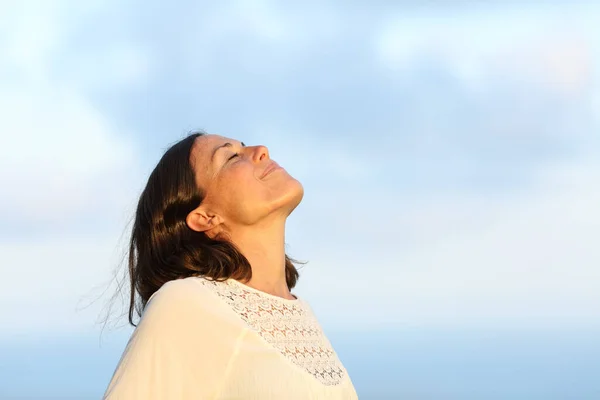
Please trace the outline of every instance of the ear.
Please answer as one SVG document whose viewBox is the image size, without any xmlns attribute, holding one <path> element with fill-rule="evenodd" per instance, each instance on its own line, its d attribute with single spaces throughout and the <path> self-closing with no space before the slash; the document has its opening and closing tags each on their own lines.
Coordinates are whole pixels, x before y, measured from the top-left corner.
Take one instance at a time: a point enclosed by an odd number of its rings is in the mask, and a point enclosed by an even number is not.
<svg viewBox="0 0 600 400">
<path fill-rule="evenodd" d="M 208 211 L 202 206 L 200 206 L 194 210 L 190 212 L 186 218 L 186 224 L 193 230 L 199 232 L 206 232 L 212 230 L 223 222 L 221 217 L 217 214 Z"/>
</svg>

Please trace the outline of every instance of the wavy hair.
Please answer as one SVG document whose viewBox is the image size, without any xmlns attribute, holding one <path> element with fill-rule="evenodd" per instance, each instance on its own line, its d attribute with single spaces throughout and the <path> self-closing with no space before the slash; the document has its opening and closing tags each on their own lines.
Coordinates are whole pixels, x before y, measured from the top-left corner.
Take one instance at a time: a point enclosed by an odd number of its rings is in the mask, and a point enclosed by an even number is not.
<svg viewBox="0 0 600 400">
<path fill-rule="evenodd" d="M 202 276 L 212 280 L 222 281 L 231 278 L 248 281 L 252 275 L 250 263 L 234 244 L 221 237 L 211 238 L 204 232 L 196 232 L 186 225 L 186 216 L 200 205 L 205 197 L 205 191 L 197 186 L 194 172 L 190 157 L 192 147 L 196 138 L 206 133 L 194 132 L 168 148 L 151 173 L 138 201 L 131 233 L 128 252 L 128 271 L 130 286 L 129 313 L 129 323 L 136 328 L 133 318 L 135 311 L 140 318 L 150 297 L 168 281 L 193 276 Z M 295 286 L 299 275 L 294 263 L 303 263 L 291 258 L 285 254 L 285 272 L 287 285 L 290 290 Z M 140 301 L 136 301 L 136 293 L 139 297 Z"/>
</svg>

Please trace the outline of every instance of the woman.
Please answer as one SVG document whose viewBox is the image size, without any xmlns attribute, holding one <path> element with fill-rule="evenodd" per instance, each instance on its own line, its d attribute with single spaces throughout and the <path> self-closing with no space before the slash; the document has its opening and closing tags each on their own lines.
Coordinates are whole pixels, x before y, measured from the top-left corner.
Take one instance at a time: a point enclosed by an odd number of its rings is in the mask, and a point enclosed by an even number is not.
<svg viewBox="0 0 600 400">
<path fill-rule="evenodd" d="M 356 399 L 357 395 L 349 377 L 306 302 L 291 293 L 299 275 L 291 259 L 284 253 L 285 221 L 303 198 L 303 186 L 271 159 L 265 146 L 246 146 L 240 142 L 216 135 L 192 134 L 168 149 L 152 173 L 138 203 L 129 251 L 129 271 L 131 287 L 129 322 L 136 327 L 115 370 L 104 397 L 111 400 L 126 399 Z M 134 308 L 141 317 L 137 326 L 133 322 Z M 142 304 L 134 302 L 136 291 Z"/>
</svg>

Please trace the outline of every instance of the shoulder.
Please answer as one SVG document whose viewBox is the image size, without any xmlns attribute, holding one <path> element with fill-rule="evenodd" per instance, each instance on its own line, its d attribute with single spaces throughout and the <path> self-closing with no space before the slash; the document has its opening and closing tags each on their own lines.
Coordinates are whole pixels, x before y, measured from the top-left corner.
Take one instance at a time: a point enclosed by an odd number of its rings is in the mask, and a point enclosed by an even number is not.
<svg viewBox="0 0 600 400">
<path fill-rule="evenodd" d="M 203 291 L 203 285 L 199 284 L 199 280 L 205 279 L 200 277 L 188 277 L 169 281 L 168 281 L 161 286 L 154 294 L 152 294 L 147 303 L 147 307 L 151 304 L 181 302 L 185 302 L 199 297 L 205 295 L 206 291 Z"/>
<path fill-rule="evenodd" d="M 168 328 L 179 329 L 185 326 L 218 322 L 227 320 L 230 310 L 204 284 L 204 278 L 198 277 L 188 277 L 167 282 L 150 297 L 142 314 L 140 325 L 160 325 L 162 329 Z"/>
<path fill-rule="evenodd" d="M 154 310 L 166 308 L 178 308 L 182 307 L 189 308 L 200 301 L 204 300 L 207 294 L 202 285 L 195 281 L 203 278 L 191 277 L 187 278 L 172 280 L 165 283 L 150 297 L 144 309 L 144 314 Z"/>
<path fill-rule="evenodd" d="M 106 391 L 105 399 L 160 399 L 183 398 L 214 398 L 225 375 L 234 350 L 238 341 L 243 339 L 245 332 L 231 316 L 232 312 L 200 282 L 203 278 L 191 277 L 167 282 L 153 294 L 147 303 L 141 318 L 128 343 Z"/>
</svg>

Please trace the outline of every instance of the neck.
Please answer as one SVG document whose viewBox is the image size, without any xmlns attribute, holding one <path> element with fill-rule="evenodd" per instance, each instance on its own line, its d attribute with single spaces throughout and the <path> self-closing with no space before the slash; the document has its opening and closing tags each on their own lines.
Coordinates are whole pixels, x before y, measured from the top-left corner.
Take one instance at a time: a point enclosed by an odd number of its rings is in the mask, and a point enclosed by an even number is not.
<svg viewBox="0 0 600 400">
<path fill-rule="evenodd" d="M 231 237 L 232 241 L 249 261 L 252 271 L 252 276 L 250 280 L 243 283 L 258 290 L 277 296 L 289 299 L 294 299 L 289 290 L 287 284 L 285 270 L 285 219 L 276 221 L 266 221 L 258 225 L 239 227 Z"/>
</svg>

